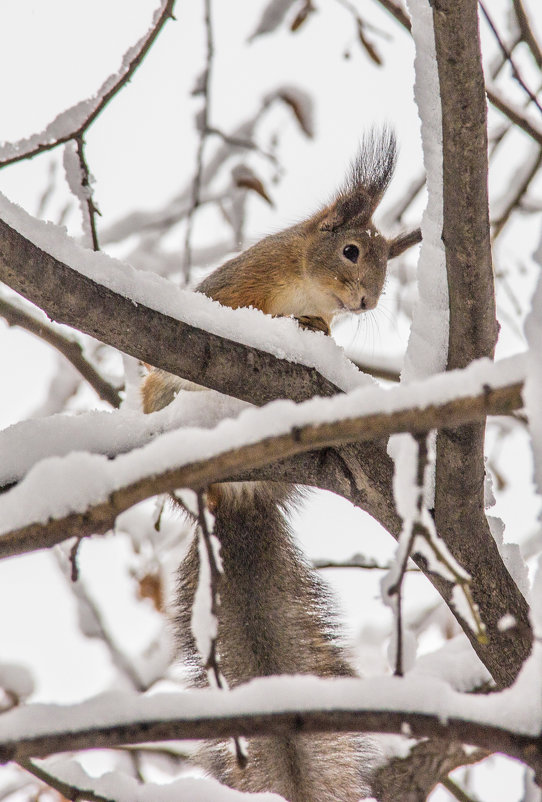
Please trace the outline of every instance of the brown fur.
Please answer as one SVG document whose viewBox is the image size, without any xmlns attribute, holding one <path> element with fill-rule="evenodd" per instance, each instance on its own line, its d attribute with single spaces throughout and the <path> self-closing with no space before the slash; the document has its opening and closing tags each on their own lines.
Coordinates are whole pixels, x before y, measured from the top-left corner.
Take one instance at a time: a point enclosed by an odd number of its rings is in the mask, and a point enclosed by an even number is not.
<svg viewBox="0 0 542 802">
<path fill-rule="evenodd" d="M 220 592 L 218 643 L 222 671 L 231 687 L 255 677 L 300 673 L 327 677 L 352 675 L 352 670 L 337 640 L 328 591 L 295 546 L 284 517 L 284 509 L 295 498 L 294 488 L 272 483 L 215 484 L 208 493 L 215 516 L 215 533 L 221 544 L 224 572 Z M 301 224 L 266 238 L 217 269 L 199 285 L 198 290 L 229 307 L 251 306 L 271 315 L 294 315 L 303 326 L 329 333 L 329 324 L 338 312 L 374 309 L 382 289 L 391 248 L 394 256 L 401 252 L 401 239 L 388 242 L 372 224 L 372 215 L 391 177 L 395 156 L 394 137 L 386 131 L 381 138 L 368 137 L 347 181 L 332 203 Z M 291 802 L 357 802 L 365 791 L 363 776 L 368 759 L 356 735 L 297 736 L 285 737 L 271 736 L 250 741 L 247 768 L 239 769 L 228 748 L 217 746 L 207 762 L 213 773 L 235 788 L 253 791 L 266 790 L 278 792 Z M 198 552 L 194 543 L 180 569 L 178 632 L 182 649 L 193 668 L 195 684 L 205 683 L 205 675 L 196 652 L 190 625 L 191 609 L 198 577 Z M 160 371 L 151 372 L 142 389 L 146 413 L 163 407 L 171 401 L 179 389 L 202 389 Z"/>
</svg>

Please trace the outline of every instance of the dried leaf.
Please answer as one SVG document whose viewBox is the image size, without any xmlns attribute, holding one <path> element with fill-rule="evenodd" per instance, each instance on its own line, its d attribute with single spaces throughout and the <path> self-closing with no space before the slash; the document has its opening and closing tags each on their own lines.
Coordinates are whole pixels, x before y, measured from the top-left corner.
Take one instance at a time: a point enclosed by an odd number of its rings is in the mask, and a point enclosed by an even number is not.
<svg viewBox="0 0 542 802">
<path fill-rule="evenodd" d="M 249 38 L 249 42 L 261 35 L 269 33 L 277 29 L 283 21 L 295 0 L 270 0 L 263 12 L 259 22 L 256 28 Z"/>
<path fill-rule="evenodd" d="M 314 134 L 312 115 L 312 105 L 309 96 L 297 89 L 289 88 L 284 88 L 278 91 L 277 96 L 291 108 L 301 128 L 308 138 L 312 138 Z"/>
<path fill-rule="evenodd" d="M 379 66 L 382 66 L 383 62 L 381 57 L 376 49 L 373 44 L 369 41 L 365 35 L 363 22 L 358 18 L 358 35 L 363 48 L 364 48 L 370 59 Z"/>
<path fill-rule="evenodd" d="M 248 166 L 244 165 L 238 165 L 232 170 L 232 174 L 236 187 L 245 188 L 255 192 L 263 198 L 269 205 L 273 206 L 273 202 L 266 190 L 262 182 Z"/>
<path fill-rule="evenodd" d="M 306 0 L 306 1 L 297 14 L 290 26 L 290 30 L 293 32 L 297 31 L 301 26 L 307 19 L 310 14 L 316 10 L 314 6 L 310 0 Z"/>
<path fill-rule="evenodd" d="M 150 599 L 158 612 L 164 612 L 164 603 L 162 581 L 160 575 L 157 573 L 148 573 L 139 579 L 138 584 L 138 595 L 140 599 Z"/>
</svg>

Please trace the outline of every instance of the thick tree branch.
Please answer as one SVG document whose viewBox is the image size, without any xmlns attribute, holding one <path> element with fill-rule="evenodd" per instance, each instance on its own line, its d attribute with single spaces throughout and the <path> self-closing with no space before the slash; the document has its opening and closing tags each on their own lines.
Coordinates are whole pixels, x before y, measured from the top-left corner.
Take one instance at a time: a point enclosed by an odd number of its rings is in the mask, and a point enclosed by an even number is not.
<svg viewBox="0 0 542 802">
<path fill-rule="evenodd" d="M 71 726 L 64 728 L 58 725 L 45 733 L 25 733 L 18 737 L 9 735 L 0 739 L 0 760 L 21 762 L 32 757 L 42 757 L 60 752 L 97 748 L 112 748 L 127 744 L 188 739 L 246 737 L 272 734 L 285 736 L 293 734 L 323 732 L 371 732 L 404 734 L 406 729 L 413 738 L 435 738 L 469 744 L 490 751 L 498 751 L 518 759 L 539 771 L 542 764 L 542 745 L 540 737 L 519 734 L 514 731 L 475 720 L 424 713 L 417 713 L 404 709 L 380 710 L 366 709 L 362 707 L 355 709 L 321 709 L 303 710 L 286 708 L 278 712 L 265 712 L 218 714 L 179 715 L 134 717 L 118 724 L 78 724 L 74 721 Z M 195 701 L 202 691 L 193 691 L 190 698 Z"/>
<path fill-rule="evenodd" d="M 293 428 L 285 434 L 266 438 L 254 443 L 228 450 L 212 458 L 170 468 L 159 475 L 151 474 L 112 492 L 106 500 L 91 506 L 83 513 L 72 513 L 64 517 L 43 523 L 32 523 L 21 529 L 11 531 L 0 537 L 0 558 L 51 546 L 71 536 L 81 537 L 109 530 L 120 513 L 138 502 L 157 494 L 171 492 L 178 488 L 190 488 L 198 493 L 212 483 L 238 477 L 241 472 L 249 479 L 252 470 L 268 467 L 271 475 L 276 481 L 282 478 L 280 469 L 275 463 L 303 453 L 362 441 L 379 440 L 393 433 L 406 432 L 424 432 L 442 426 L 484 419 L 487 414 L 509 412 L 522 406 L 521 383 L 492 389 L 488 387 L 479 396 L 469 396 L 441 404 L 430 405 L 422 409 L 416 407 L 389 413 L 378 413 L 340 420 L 332 423 L 311 424 Z"/>
<path fill-rule="evenodd" d="M 499 95 L 494 88 L 487 86 L 486 91 L 487 97 L 491 104 L 505 116 L 509 119 L 511 123 L 519 127 L 536 141 L 542 145 L 542 132 L 533 126 L 529 121 L 522 113 L 506 100 Z M 398 7 L 394 0 L 377 0 L 382 6 L 392 13 L 396 19 L 407 31 L 411 32 L 411 26 L 410 21 L 407 15 L 403 13 L 395 13 Z M 441 3 L 435 0 L 432 4 L 434 8 L 440 9 Z"/>
<path fill-rule="evenodd" d="M 450 312 L 450 324 L 447 370 L 463 367 L 479 357 L 492 357 L 497 336 L 487 193 L 487 133 L 485 91 L 480 51 L 476 0 L 438 0 L 433 6 L 435 44 L 440 86 L 443 140 L 443 240 L 445 248 Z M 435 515 L 437 529 L 456 559 L 473 577 L 472 590 L 475 601 L 487 611 L 482 615 L 490 639 L 495 637 L 501 617 L 507 613 L 518 614 L 525 621 L 527 606 L 523 597 L 517 596 L 512 609 L 510 595 L 496 584 L 493 576 L 485 572 L 488 556 L 496 557 L 497 547 L 484 513 L 484 423 L 440 430 L 437 440 Z M 503 639 L 501 669 L 494 677 L 499 685 L 511 684 L 531 649 L 532 631 L 528 625 Z M 485 576 L 484 582 L 474 578 Z"/>
<path fill-rule="evenodd" d="M 314 370 L 214 335 L 163 314 L 123 296 L 84 276 L 40 249 L 0 219 L 0 280 L 44 310 L 51 319 L 71 326 L 147 363 L 224 393 L 258 404 L 263 404 L 278 397 L 299 401 L 315 395 L 330 396 L 339 389 Z"/>
</svg>

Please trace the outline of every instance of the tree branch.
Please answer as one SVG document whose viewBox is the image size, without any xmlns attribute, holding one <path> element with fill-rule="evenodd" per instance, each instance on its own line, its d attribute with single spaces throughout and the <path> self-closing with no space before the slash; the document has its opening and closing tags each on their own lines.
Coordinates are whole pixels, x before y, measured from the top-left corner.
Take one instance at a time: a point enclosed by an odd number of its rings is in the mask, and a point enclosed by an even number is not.
<svg viewBox="0 0 542 802">
<path fill-rule="evenodd" d="M 518 383 L 492 389 L 487 386 L 480 395 L 456 399 L 445 403 L 404 409 L 391 413 L 376 413 L 325 423 L 294 426 L 285 434 L 270 437 L 222 452 L 211 458 L 173 466 L 160 474 L 152 473 L 112 491 L 101 502 L 92 504 L 83 512 L 73 512 L 63 517 L 42 523 L 36 522 L 4 534 L 0 538 L 0 558 L 48 547 L 73 536 L 82 537 L 97 533 L 104 533 L 112 528 L 116 517 L 123 511 L 141 500 L 182 487 L 199 492 L 214 482 L 235 479 L 241 473 L 248 479 L 252 470 L 268 466 L 268 473 L 276 480 L 283 478 L 276 462 L 305 453 L 349 443 L 378 440 L 398 432 L 425 432 L 431 429 L 484 418 L 493 412 L 500 414 L 518 408 L 522 405 L 521 393 L 522 385 Z M 304 482 L 309 484 L 308 477 L 303 475 Z M 126 471 L 126 456 L 122 468 Z M 355 496 L 346 494 L 353 502 Z"/>
<path fill-rule="evenodd" d="M 63 336 L 56 328 L 19 307 L 0 296 L 0 315 L 5 319 L 9 326 L 18 326 L 35 335 L 56 349 L 68 360 L 95 391 L 101 399 L 118 409 L 121 399 L 117 389 L 103 378 L 90 362 L 84 358 L 82 346 L 77 341 Z"/>
<path fill-rule="evenodd" d="M 524 7 L 523 0 L 513 0 L 513 4 L 515 13 L 521 33 L 521 38 L 528 46 L 539 68 L 542 68 L 542 50 L 537 40 Z"/>
<path fill-rule="evenodd" d="M 250 711 L 250 707 L 242 703 L 243 712 L 208 713 L 207 691 L 191 691 L 189 710 L 183 714 L 181 706 L 171 698 L 167 714 L 143 714 L 136 701 L 129 704 L 133 713 L 117 723 L 88 723 L 87 716 L 72 718 L 69 726 L 58 722 L 50 727 L 53 705 L 46 727 L 17 726 L 18 736 L 7 734 L 0 738 L 0 760 L 21 762 L 32 757 L 41 757 L 59 752 L 98 748 L 113 748 L 123 745 L 173 740 L 275 735 L 286 736 L 294 734 L 324 732 L 370 732 L 406 734 L 414 738 L 434 738 L 473 745 L 481 749 L 500 752 L 516 758 L 539 771 L 542 764 L 540 737 L 527 735 L 480 720 L 436 713 L 420 713 L 398 708 L 385 710 L 341 705 L 324 709 L 282 705 L 280 710 L 273 712 Z M 5 713 L 6 723 L 22 716 L 24 721 L 29 721 L 32 705 Z M 244 692 L 242 688 L 224 695 L 228 711 L 240 705 L 233 695 Z M 66 714 L 77 712 L 78 706 L 64 706 L 57 717 L 65 720 Z M 140 701 L 155 704 L 158 697 Z M 353 680 L 357 683 L 367 682 L 370 690 L 370 681 Z M 196 706 L 201 701 L 201 710 Z"/>
<path fill-rule="evenodd" d="M 338 388 L 314 370 L 209 333 L 138 303 L 86 277 L 39 248 L 0 219 L 0 280 L 44 310 L 51 319 L 69 325 L 145 362 L 192 381 L 260 405 L 280 396 L 299 402 L 314 395 L 329 396 L 337 392 Z"/>
<path fill-rule="evenodd" d="M 492 105 L 515 125 L 526 133 L 540 145 L 542 146 L 542 131 L 535 127 L 524 114 L 521 110 L 507 101 L 500 95 L 495 87 L 488 86 L 486 89 L 487 96 Z"/>
</svg>

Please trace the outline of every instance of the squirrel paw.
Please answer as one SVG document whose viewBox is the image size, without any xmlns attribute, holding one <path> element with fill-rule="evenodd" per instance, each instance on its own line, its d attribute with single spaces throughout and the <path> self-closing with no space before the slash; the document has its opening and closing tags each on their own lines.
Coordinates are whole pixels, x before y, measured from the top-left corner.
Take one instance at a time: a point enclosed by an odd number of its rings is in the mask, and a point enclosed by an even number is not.
<svg viewBox="0 0 542 802">
<path fill-rule="evenodd" d="M 305 329 L 316 331 L 320 331 L 327 335 L 330 335 L 330 329 L 327 323 L 321 317 L 313 316 L 303 316 L 295 318 L 300 326 Z"/>
</svg>

